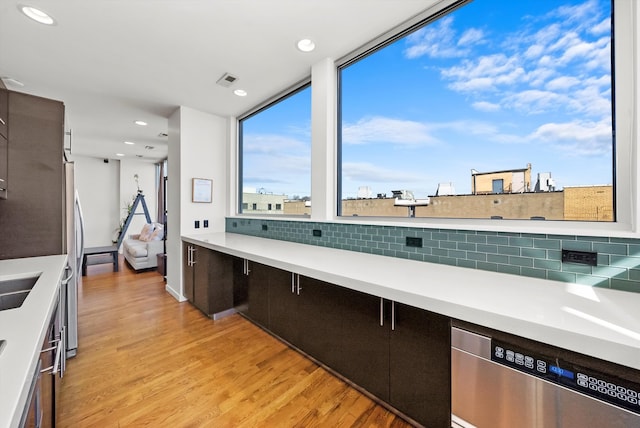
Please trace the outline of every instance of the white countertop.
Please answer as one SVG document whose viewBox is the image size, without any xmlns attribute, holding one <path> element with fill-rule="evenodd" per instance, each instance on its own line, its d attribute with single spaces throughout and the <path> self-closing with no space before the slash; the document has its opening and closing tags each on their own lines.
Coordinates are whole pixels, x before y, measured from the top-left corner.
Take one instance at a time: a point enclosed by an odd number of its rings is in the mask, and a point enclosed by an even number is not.
<svg viewBox="0 0 640 428">
<path fill-rule="evenodd" d="M 24 409 L 46 331 L 57 300 L 57 295 L 67 259 L 67 255 L 59 255 L 7 260 L 0 260 L 0 281 L 39 275 L 39 279 L 20 308 L 0 311 L 0 338 L 7 341 L 0 357 L 0 427 L 17 427 Z"/>
<path fill-rule="evenodd" d="M 487 327 L 539 341 L 640 370 L 640 294 L 573 284 L 402 259 L 229 233 L 213 233 L 209 234 L 182 236 L 183 240 L 212 249 L 307 276 Z"/>
</svg>

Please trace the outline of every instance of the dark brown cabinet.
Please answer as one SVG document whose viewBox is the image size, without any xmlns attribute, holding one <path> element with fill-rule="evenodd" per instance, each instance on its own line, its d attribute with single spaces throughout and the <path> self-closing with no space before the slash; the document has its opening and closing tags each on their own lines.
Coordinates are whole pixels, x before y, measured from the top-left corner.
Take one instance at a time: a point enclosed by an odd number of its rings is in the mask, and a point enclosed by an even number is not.
<svg viewBox="0 0 640 428">
<path fill-rule="evenodd" d="M 299 346 L 301 334 L 300 330 L 303 328 L 298 321 L 299 317 L 299 299 L 300 287 L 295 274 L 280 269 L 270 268 L 269 275 L 268 291 L 269 313 L 269 324 L 268 328 L 275 334 L 290 343 Z"/>
<path fill-rule="evenodd" d="M 451 331 L 450 318 L 404 304 L 392 302 L 391 313 L 392 318 L 391 331 L 389 337 L 389 403 L 402 412 L 410 416 L 427 427 L 451 427 L 451 416 L 450 361 L 451 347 L 450 343 Z"/>
<path fill-rule="evenodd" d="M 241 310 L 248 318 L 332 369 L 426 427 L 450 427 L 451 416 L 450 371 L 450 321 L 448 317 L 273 267 L 243 259 L 234 259 L 234 280 L 236 289 L 247 290 L 246 304 Z"/>
<path fill-rule="evenodd" d="M 305 352 L 330 367 L 335 367 L 343 358 L 342 346 L 343 340 L 343 319 L 348 308 L 337 302 L 343 302 L 343 294 L 344 288 L 302 275 L 294 274 L 294 282 L 297 299 L 297 323 L 299 326 L 298 347 Z"/>
<path fill-rule="evenodd" d="M 342 314 L 336 304 L 340 297 L 340 287 L 335 286 L 318 280 L 278 269 L 272 272 L 269 284 L 269 312 L 270 330 L 277 335 L 311 356 L 331 367 L 335 366 L 342 356 L 341 349 L 341 342 Z"/>
<path fill-rule="evenodd" d="M 248 290 L 249 286 L 248 281 L 248 276 L 246 272 L 248 260 L 238 257 L 233 257 L 233 300 L 236 311 L 246 315 L 248 307 Z"/>
<path fill-rule="evenodd" d="M 352 381 L 383 400 L 388 401 L 389 395 L 389 336 L 390 330 L 386 307 L 390 304 L 382 298 L 348 289 L 344 289 L 340 304 L 346 306 L 344 310 L 342 335 L 344 355 L 336 369 Z"/>
<path fill-rule="evenodd" d="M 8 98 L 8 155 L 3 157 L 0 146 L 0 164 L 7 161 L 7 174 L 6 185 L 8 189 L 7 200 L 0 200 L 0 233 L 3 237 L 3 244 L 0 248 L 0 259 L 4 259 L 61 254 L 65 251 L 65 201 L 63 148 L 64 126 L 64 106 L 61 102 L 7 90 Z"/>
<path fill-rule="evenodd" d="M 183 281 L 185 296 L 191 303 L 206 315 L 216 318 L 217 315 L 233 309 L 233 260 L 231 256 L 192 244 L 183 243 Z"/>
<path fill-rule="evenodd" d="M 277 269 L 258 263 L 253 262 L 246 260 L 246 273 L 248 284 L 248 306 L 246 312 L 247 317 L 263 327 L 269 329 L 269 286 L 270 278 Z"/>
<path fill-rule="evenodd" d="M 8 190 L 8 91 L 0 88 L 0 199 L 6 199 L 8 193 L 7 188 Z"/>
<path fill-rule="evenodd" d="M 182 256 L 183 264 L 183 282 L 184 294 L 188 301 L 193 304 L 194 300 L 194 276 L 195 266 L 192 262 L 192 253 L 194 250 L 194 245 L 183 242 L 182 248 L 183 252 Z"/>
</svg>

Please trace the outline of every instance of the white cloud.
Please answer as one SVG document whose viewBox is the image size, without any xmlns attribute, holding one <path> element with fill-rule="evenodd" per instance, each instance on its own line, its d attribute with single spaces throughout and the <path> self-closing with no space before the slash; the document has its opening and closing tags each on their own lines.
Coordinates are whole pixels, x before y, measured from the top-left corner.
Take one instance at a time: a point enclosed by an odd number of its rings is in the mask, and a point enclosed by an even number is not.
<svg viewBox="0 0 640 428">
<path fill-rule="evenodd" d="M 561 105 L 565 105 L 567 102 L 567 96 L 550 91 L 536 90 L 535 89 L 518 92 L 506 97 L 503 101 L 503 105 L 507 106 L 511 108 L 528 114 L 532 114 L 546 112 L 557 109 Z"/>
<path fill-rule="evenodd" d="M 310 175 L 311 163 L 310 140 L 301 140 L 287 136 L 272 134 L 245 134 L 243 140 L 243 182 L 254 187 L 264 187 L 266 191 L 278 194 L 308 194 L 310 186 Z"/>
<path fill-rule="evenodd" d="M 310 138 L 308 141 L 304 141 L 286 136 L 274 134 L 245 134 L 243 138 L 243 151 L 246 153 L 272 153 L 309 152 L 310 154 Z"/>
<path fill-rule="evenodd" d="M 549 144 L 555 148 L 573 156 L 595 156 L 609 154 L 611 153 L 612 136 L 611 123 L 606 121 L 596 122 L 583 122 L 575 121 L 566 123 L 547 123 L 537 128 L 528 138 L 533 142 L 539 142 Z"/>
<path fill-rule="evenodd" d="M 405 56 L 410 59 L 426 56 L 433 58 L 452 58 L 465 56 L 469 53 L 468 46 L 482 42 L 483 32 L 477 29 L 468 29 L 456 43 L 456 31 L 452 29 L 453 21 L 453 17 L 447 16 L 430 25 L 422 28 L 409 35 L 406 40 L 408 46 L 404 52 Z"/>
<path fill-rule="evenodd" d="M 588 31 L 592 34 L 597 35 L 603 34 L 601 35 L 606 35 L 610 34 L 611 30 L 611 21 L 610 17 L 606 17 L 606 18 L 602 20 L 599 24 L 597 24 Z"/>
<path fill-rule="evenodd" d="M 548 82 L 545 87 L 547 90 L 554 91 L 566 91 L 573 87 L 580 84 L 580 80 L 572 76 L 561 76 Z"/>
<path fill-rule="evenodd" d="M 528 59 L 532 59 L 539 58 L 544 51 L 544 46 L 540 44 L 534 44 L 527 48 L 527 49 L 524 54 L 524 58 Z"/>
<path fill-rule="evenodd" d="M 448 86 L 455 91 L 468 92 L 494 90 L 501 85 L 511 85 L 521 80 L 525 73 L 516 57 L 508 57 L 503 54 L 495 54 L 479 57 L 476 61 L 466 60 L 462 61 L 461 65 L 441 70 L 441 76 L 454 81 Z"/>
<path fill-rule="evenodd" d="M 457 43 L 458 46 L 466 46 L 470 45 L 477 44 L 483 41 L 484 37 L 484 33 L 482 30 L 474 28 L 470 28 L 463 33 L 459 39 Z"/>
<path fill-rule="evenodd" d="M 345 162 L 342 166 L 342 177 L 354 182 L 367 183 L 385 183 L 408 182 L 421 182 L 425 178 L 417 174 L 413 174 L 409 173 L 405 170 L 396 170 L 383 167 L 366 162 Z"/>
<path fill-rule="evenodd" d="M 608 75 L 611 67 L 610 40 L 607 28 L 610 23 L 598 10 L 598 2 L 588 1 L 576 6 L 559 7 L 547 16 L 556 21 L 540 28 L 535 26 L 505 37 L 501 52 L 493 52 L 463 60 L 452 66 L 441 69 L 441 77 L 448 82 L 448 88 L 472 98 L 468 101 L 472 108 L 482 111 L 514 109 L 528 115 L 553 111 L 572 114 L 580 112 L 597 117 L 610 116 L 610 81 L 603 80 L 598 84 L 593 82 L 595 72 Z M 592 34 L 603 34 L 600 38 L 594 39 Z"/>
<path fill-rule="evenodd" d="M 472 107 L 477 110 L 479 111 L 488 112 L 495 112 L 500 110 L 501 108 L 499 104 L 489 102 L 485 101 L 480 101 L 472 103 Z"/>
<path fill-rule="evenodd" d="M 547 67 L 541 64 L 541 65 L 526 73 L 525 81 L 529 82 L 531 87 L 539 87 L 544 86 L 545 82 L 554 76 L 556 72 L 553 68 Z"/>
<path fill-rule="evenodd" d="M 353 124 L 344 124 L 342 135 L 344 144 L 388 143 L 406 145 L 429 145 L 436 144 L 437 140 L 432 136 L 428 127 L 423 123 L 407 120 L 395 119 L 377 116 L 379 117 L 364 118 Z"/>
<path fill-rule="evenodd" d="M 556 9 L 552 15 L 562 18 L 564 22 L 571 24 L 578 23 L 576 24 L 591 27 L 594 21 L 598 16 L 598 2 L 594 0 L 590 0 L 581 4 L 570 6 L 562 6 Z"/>
</svg>

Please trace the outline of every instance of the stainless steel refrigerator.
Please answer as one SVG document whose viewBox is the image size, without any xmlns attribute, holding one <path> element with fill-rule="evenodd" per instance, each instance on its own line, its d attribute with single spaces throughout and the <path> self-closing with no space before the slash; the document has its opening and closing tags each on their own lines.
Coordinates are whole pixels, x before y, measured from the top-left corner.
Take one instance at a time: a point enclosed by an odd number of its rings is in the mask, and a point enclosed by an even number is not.
<svg viewBox="0 0 640 428">
<path fill-rule="evenodd" d="M 81 273 L 81 269 L 84 252 L 84 224 L 79 197 L 75 185 L 74 170 L 75 166 L 73 162 L 65 162 L 65 189 L 66 225 L 65 229 L 66 241 L 66 252 L 68 255 L 68 264 L 72 274 L 71 279 L 67 282 L 66 287 L 62 292 L 66 294 L 66 338 L 67 358 L 72 357 L 76 355 L 78 346 L 78 290 L 81 285 L 82 278 Z"/>
</svg>

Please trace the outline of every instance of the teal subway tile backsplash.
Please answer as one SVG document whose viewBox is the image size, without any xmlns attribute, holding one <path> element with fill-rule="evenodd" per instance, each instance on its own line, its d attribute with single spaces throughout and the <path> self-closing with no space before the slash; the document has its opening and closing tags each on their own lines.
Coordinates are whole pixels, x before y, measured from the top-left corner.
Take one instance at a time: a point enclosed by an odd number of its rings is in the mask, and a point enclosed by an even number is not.
<svg viewBox="0 0 640 428">
<path fill-rule="evenodd" d="M 254 219 L 226 218 L 227 232 L 387 256 L 488 271 L 574 283 L 640 293 L 640 239 L 596 237 L 583 236 L 464 230 L 447 230 L 411 227 L 309 222 L 272 219 Z M 561 249 L 598 252 L 597 266 L 567 263 L 561 263 Z M 406 236 L 422 238 L 422 247 L 406 247 Z M 312 236 L 314 228 L 323 232 L 321 237 Z M 267 230 L 262 230 L 263 225 L 267 225 Z"/>
<path fill-rule="evenodd" d="M 592 246 L 594 251 L 603 253 L 607 254 L 624 255 L 628 255 L 628 244 L 608 243 L 596 243 Z"/>
</svg>

